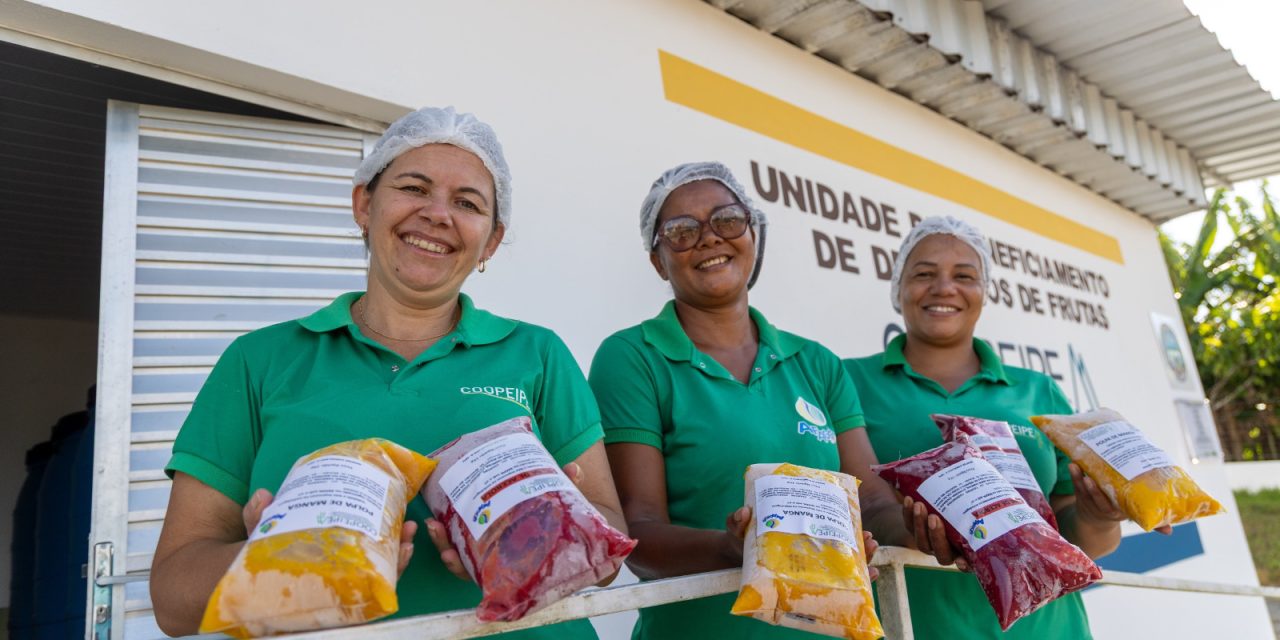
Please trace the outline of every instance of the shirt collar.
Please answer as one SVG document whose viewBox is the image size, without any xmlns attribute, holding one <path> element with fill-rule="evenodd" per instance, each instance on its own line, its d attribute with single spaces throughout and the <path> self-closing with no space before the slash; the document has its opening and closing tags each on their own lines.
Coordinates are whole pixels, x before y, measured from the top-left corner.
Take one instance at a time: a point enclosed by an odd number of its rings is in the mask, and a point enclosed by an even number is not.
<svg viewBox="0 0 1280 640">
<path fill-rule="evenodd" d="M 980 369 L 978 377 L 994 382 L 998 382 L 1008 385 L 1012 385 L 998 356 L 985 340 L 973 338 L 973 347 L 980 360 Z M 887 369 L 899 366 L 910 373 L 914 373 L 907 362 L 903 350 L 906 340 L 905 334 L 900 334 L 887 345 L 882 356 L 882 368 Z"/>
<path fill-rule="evenodd" d="M 458 343 L 470 345 L 481 345 L 497 342 L 505 338 L 515 329 L 517 322 L 475 307 L 469 296 L 460 292 L 459 297 L 461 313 L 456 332 L 459 338 Z M 317 333 L 321 333 L 349 327 L 356 329 L 355 323 L 351 315 L 351 306 L 365 293 L 361 292 L 350 292 L 341 295 L 328 305 L 297 321 L 304 328 Z"/>
<path fill-rule="evenodd" d="M 653 346 L 667 358 L 674 361 L 693 361 L 697 352 L 694 345 L 681 326 L 672 300 L 665 305 L 657 316 L 642 323 L 641 328 L 645 341 Z M 757 326 L 760 342 L 784 359 L 800 351 L 803 346 L 803 341 L 795 336 L 778 330 L 755 308 L 749 307 L 750 316 Z"/>
</svg>

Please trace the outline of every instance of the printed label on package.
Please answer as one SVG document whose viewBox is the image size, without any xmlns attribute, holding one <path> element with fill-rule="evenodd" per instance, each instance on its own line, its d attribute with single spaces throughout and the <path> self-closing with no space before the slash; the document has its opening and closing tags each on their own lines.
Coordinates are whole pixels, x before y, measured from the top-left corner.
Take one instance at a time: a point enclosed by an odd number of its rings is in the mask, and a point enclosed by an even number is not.
<svg viewBox="0 0 1280 640">
<path fill-rule="evenodd" d="M 441 477 L 440 485 L 475 539 L 480 539 L 487 529 L 503 515 L 522 502 L 552 491 L 578 491 L 539 441 L 531 434 L 519 433 L 501 437 L 485 443 L 465 454 Z"/>
<path fill-rule="evenodd" d="M 1080 439 L 1129 481 L 1143 473 L 1158 468 L 1174 466 L 1172 459 L 1162 450 L 1149 441 L 1135 426 L 1123 421 L 1114 421 L 1092 427 L 1079 434 Z"/>
<path fill-rule="evenodd" d="M 783 532 L 839 541 L 858 549 L 847 493 L 840 487 L 825 481 L 809 478 L 780 475 L 766 475 L 755 480 L 756 499 L 755 512 L 758 536 L 770 532 Z"/>
<path fill-rule="evenodd" d="M 993 465 L 983 459 L 969 458 L 934 474 L 918 487 L 921 496 L 942 515 L 947 522 L 964 536 L 975 551 L 1008 532 L 1031 523 L 1044 521 L 1018 494 Z"/>
<path fill-rule="evenodd" d="M 973 445 L 981 450 L 984 458 L 989 462 L 1016 488 L 1041 492 L 1040 487 L 1033 474 L 1015 439 L 1011 437 L 1003 437 L 981 434 L 968 436 Z"/>
<path fill-rule="evenodd" d="M 384 529 L 384 513 L 392 477 L 374 464 L 346 456 L 324 456 L 299 465 L 292 469 L 250 536 L 250 540 L 300 530 L 330 527 L 339 527 L 361 532 L 378 539 L 387 533 Z"/>
</svg>

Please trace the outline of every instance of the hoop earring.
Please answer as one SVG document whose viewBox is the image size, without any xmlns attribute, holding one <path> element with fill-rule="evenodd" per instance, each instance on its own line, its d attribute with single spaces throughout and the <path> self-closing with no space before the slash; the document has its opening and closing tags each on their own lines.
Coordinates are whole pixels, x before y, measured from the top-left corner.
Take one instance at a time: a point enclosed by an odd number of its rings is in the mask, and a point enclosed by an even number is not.
<svg viewBox="0 0 1280 640">
<path fill-rule="evenodd" d="M 487 258 L 481 260 L 478 265 L 478 272 L 483 273 L 486 271 L 488 259 Z"/>
</svg>

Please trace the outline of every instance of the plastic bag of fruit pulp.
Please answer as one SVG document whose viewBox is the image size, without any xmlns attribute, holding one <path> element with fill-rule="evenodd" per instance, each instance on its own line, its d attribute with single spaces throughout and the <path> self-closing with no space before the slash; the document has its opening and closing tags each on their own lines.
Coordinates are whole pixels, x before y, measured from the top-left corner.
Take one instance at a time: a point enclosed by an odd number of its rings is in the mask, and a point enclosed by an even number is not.
<svg viewBox="0 0 1280 640">
<path fill-rule="evenodd" d="M 864 554 L 857 482 L 854 476 L 785 464 L 753 464 L 746 470 L 745 501 L 752 512 L 744 546 L 742 586 L 731 611 L 735 615 L 749 616 L 773 624 L 853 640 L 874 640 L 885 635 L 873 604 L 868 570 Z"/>
<path fill-rule="evenodd" d="M 200 627 L 200 633 L 220 632 L 239 638 L 344 626 L 378 619 L 398 611 L 396 590 L 399 544 L 405 509 L 435 465 L 432 460 L 385 440 L 366 439 L 333 444 L 296 461 L 251 535 L 210 597 Z"/>
<path fill-rule="evenodd" d="M 519 417 L 465 435 L 430 454 L 441 466 L 422 491 L 433 513 L 444 525 L 467 571 L 480 587 L 483 595 L 476 616 L 483 621 L 515 620 L 614 573 L 637 543 L 612 527 L 573 484 L 533 434 L 529 417 Z"/>
<path fill-rule="evenodd" d="M 1008 423 L 965 416 L 935 414 L 931 417 L 940 429 L 944 440 L 970 444 L 980 450 L 984 458 L 996 468 L 1032 508 L 1048 523 L 1056 529 L 1057 523 L 1051 504 L 1041 489 Z"/>
<path fill-rule="evenodd" d="M 1126 515 L 1146 531 L 1165 525 L 1177 524 L 1221 512 L 1222 506 L 1199 487 L 1197 483 L 1164 452 L 1149 441 L 1141 432 L 1118 413 L 1108 408 L 1071 415 L 1032 416 L 1033 423 L 1047 434 L 1050 439 L 1115 501 Z"/>
<path fill-rule="evenodd" d="M 902 460 L 873 467 L 874 471 L 903 494 L 925 504 L 930 514 L 940 515 L 949 541 L 960 549 L 969 563 L 995 612 L 1002 629 L 1007 630 L 1013 623 L 1054 599 L 1083 588 L 1101 577 L 1101 571 L 1083 551 L 1065 539 L 1030 507 L 996 469 L 971 445 L 951 442 Z"/>
</svg>

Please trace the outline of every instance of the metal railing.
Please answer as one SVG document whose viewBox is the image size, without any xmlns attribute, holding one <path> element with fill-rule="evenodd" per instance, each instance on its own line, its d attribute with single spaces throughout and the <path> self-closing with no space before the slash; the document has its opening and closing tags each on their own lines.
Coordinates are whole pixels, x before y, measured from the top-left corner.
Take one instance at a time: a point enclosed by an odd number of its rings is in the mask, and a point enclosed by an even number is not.
<svg viewBox="0 0 1280 640">
<path fill-rule="evenodd" d="M 740 587 L 741 569 L 729 569 L 713 572 L 627 585 L 587 590 L 566 598 L 518 621 L 509 623 L 486 623 L 476 620 L 474 609 L 460 610 L 362 626 L 287 636 L 292 640 L 423 640 L 477 637 L 571 620 L 616 613 L 736 591 Z M 880 547 L 871 564 L 881 570 L 875 585 L 879 599 L 881 621 L 888 639 L 911 640 L 913 636 L 907 595 L 905 567 L 955 571 L 953 567 L 940 567 L 932 557 L 916 551 L 895 547 Z M 1230 584 L 1111 571 L 1107 571 L 1098 585 L 1258 597 L 1280 601 L 1280 588 Z"/>
</svg>

